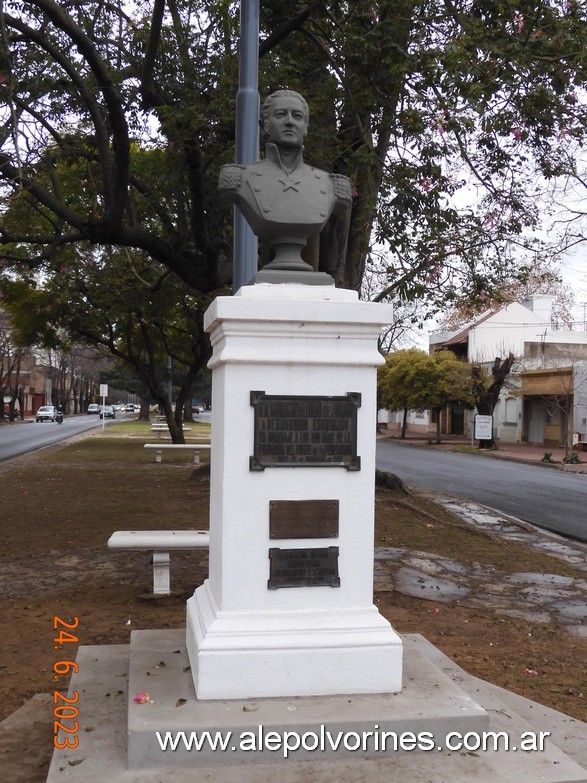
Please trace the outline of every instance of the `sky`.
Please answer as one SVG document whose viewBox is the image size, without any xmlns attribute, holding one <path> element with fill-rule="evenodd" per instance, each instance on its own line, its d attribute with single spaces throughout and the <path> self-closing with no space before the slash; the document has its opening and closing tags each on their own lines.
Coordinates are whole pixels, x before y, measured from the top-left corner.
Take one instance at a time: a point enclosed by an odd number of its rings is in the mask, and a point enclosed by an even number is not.
<svg viewBox="0 0 587 783">
<path fill-rule="evenodd" d="M 562 270 L 563 276 L 565 280 L 572 288 L 575 296 L 574 321 L 582 321 L 584 325 L 584 329 L 587 330 L 587 243 L 583 243 L 572 255 L 568 255 L 564 260 Z"/>
</svg>

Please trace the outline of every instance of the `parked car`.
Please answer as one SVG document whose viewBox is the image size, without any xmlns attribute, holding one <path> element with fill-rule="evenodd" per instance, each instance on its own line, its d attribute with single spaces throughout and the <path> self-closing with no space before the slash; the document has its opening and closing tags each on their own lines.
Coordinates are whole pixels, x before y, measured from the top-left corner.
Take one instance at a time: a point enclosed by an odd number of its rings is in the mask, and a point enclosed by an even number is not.
<svg viewBox="0 0 587 783">
<path fill-rule="evenodd" d="M 113 406 L 109 405 L 105 405 L 100 411 L 99 415 L 100 419 L 110 418 L 114 419 L 116 415 Z"/>
<path fill-rule="evenodd" d="M 90 414 L 99 414 L 101 406 L 98 404 L 91 404 L 88 406 L 87 413 Z"/>
<path fill-rule="evenodd" d="M 57 412 L 57 407 L 50 405 L 52 406 L 41 406 L 38 410 L 36 414 L 36 422 L 50 421 L 53 422 L 56 420 Z"/>
</svg>

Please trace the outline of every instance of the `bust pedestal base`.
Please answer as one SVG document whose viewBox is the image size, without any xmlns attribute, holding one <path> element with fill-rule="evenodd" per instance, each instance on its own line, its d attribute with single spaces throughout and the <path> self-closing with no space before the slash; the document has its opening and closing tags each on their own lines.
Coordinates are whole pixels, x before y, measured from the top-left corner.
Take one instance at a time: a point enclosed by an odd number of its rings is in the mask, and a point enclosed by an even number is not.
<svg viewBox="0 0 587 783">
<path fill-rule="evenodd" d="M 233 297 L 218 297 L 206 313 L 205 325 L 211 336 L 213 355 L 209 365 L 213 371 L 209 577 L 188 602 L 186 641 L 197 699 L 220 699 L 398 692 L 402 685 L 402 641 L 373 604 L 373 564 L 376 392 L 376 368 L 382 361 L 376 346 L 380 328 L 392 318 L 389 306 L 358 301 L 357 293 L 328 286 L 258 285 L 244 287 Z M 357 459 L 352 464 L 330 460 L 345 451 L 349 425 L 339 401 L 348 397 L 356 401 L 356 415 L 350 427 Z M 284 509 L 310 508 L 310 518 L 302 525 L 295 520 L 281 528 L 271 524 L 271 507 Z M 334 547 L 337 555 L 326 567 L 287 563 L 287 557 L 318 559 Z M 251 460 L 262 434 L 269 452 L 288 456 L 281 462 Z M 265 396 L 279 399 L 277 407 L 257 416 L 254 400 Z M 275 548 L 280 548 L 286 587 L 281 574 L 271 572 Z M 334 525 L 322 524 L 320 508 L 337 508 Z M 324 404 L 332 413 L 299 413 Z M 330 582 L 320 576 L 333 569 L 337 577 Z M 299 434 L 309 425 L 313 433 Z"/>
</svg>

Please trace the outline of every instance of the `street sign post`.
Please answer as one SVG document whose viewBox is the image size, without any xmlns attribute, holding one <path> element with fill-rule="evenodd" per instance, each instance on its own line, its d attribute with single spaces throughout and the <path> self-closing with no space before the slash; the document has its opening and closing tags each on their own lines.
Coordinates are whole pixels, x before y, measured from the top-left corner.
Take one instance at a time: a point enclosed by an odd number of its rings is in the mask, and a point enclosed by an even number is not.
<svg viewBox="0 0 587 783">
<path fill-rule="evenodd" d="M 102 417 L 102 425 L 103 431 L 105 426 L 105 416 L 104 412 L 105 404 L 106 397 L 108 396 L 108 384 L 100 384 L 100 396 L 102 400 L 102 407 L 101 411 Z"/>
</svg>

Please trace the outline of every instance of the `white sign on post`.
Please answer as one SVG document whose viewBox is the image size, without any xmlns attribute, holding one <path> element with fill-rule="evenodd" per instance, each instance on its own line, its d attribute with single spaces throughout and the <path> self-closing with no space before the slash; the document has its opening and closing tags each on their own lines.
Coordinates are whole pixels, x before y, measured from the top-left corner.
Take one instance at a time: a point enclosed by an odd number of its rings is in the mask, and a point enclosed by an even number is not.
<svg viewBox="0 0 587 783">
<path fill-rule="evenodd" d="M 102 416 L 102 425 L 103 431 L 105 426 L 105 414 L 104 410 L 105 406 L 105 400 L 108 394 L 108 384 L 100 384 L 100 396 L 102 399 L 101 418 Z"/>
<path fill-rule="evenodd" d="M 491 440 L 493 432 L 493 415 L 478 415 L 475 416 L 474 431 L 474 437 L 478 440 Z"/>
</svg>

